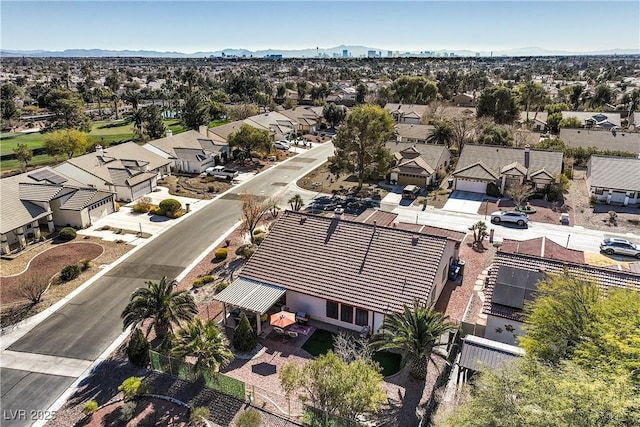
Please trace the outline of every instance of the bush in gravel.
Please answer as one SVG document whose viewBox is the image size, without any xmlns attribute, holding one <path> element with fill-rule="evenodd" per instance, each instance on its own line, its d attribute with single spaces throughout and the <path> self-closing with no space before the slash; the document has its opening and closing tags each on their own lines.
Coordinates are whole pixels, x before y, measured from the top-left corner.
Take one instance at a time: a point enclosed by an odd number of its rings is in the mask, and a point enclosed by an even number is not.
<svg viewBox="0 0 640 427">
<path fill-rule="evenodd" d="M 133 376 L 124 380 L 118 388 L 118 391 L 121 391 L 123 393 L 125 401 L 133 400 L 142 394 L 146 393 L 146 390 L 142 383 L 142 379 L 138 377 Z"/>
<path fill-rule="evenodd" d="M 228 287 L 229 283 L 227 282 L 221 282 L 217 284 L 216 288 L 216 292 L 220 292 Z"/>
<path fill-rule="evenodd" d="M 254 245 L 259 246 L 264 240 L 266 236 L 262 233 L 261 233 L 257 235 L 254 235 Z"/>
<path fill-rule="evenodd" d="M 253 330 L 245 313 L 242 313 L 241 315 L 239 324 L 234 331 L 232 344 L 236 351 L 241 352 L 248 352 L 253 350 L 256 346 L 258 342 L 257 336 Z"/>
<path fill-rule="evenodd" d="M 181 204 L 178 200 L 172 199 L 164 199 L 159 204 L 159 210 L 161 215 L 168 215 L 166 216 L 174 215 L 181 210 Z"/>
<path fill-rule="evenodd" d="M 59 238 L 64 241 L 70 241 L 76 238 L 77 235 L 76 230 L 70 227 L 64 227 L 59 233 Z"/>
<path fill-rule="evenodd" d="M 494 183 L 491 182 L 487 184 L 486 193 L 488 195 L 492 197 L 500 197 L 501 195 L 499 187 Z"/>
<path fill-rule="evenodd" d="M 63 268 L 60 274 L 61 281 L 62 280 L 66 282 L 74 279 L 78 277 L 79 276 L 81 271 L 80 266 L 76 265 L 68 265 Z"/>
<path fill-rule="evenodd" d="M 215 277 L 211 275 L 206 275 L 194 281 L 192 286 L 195 288 L 199 288 L 205 285 L 214 281 L 215 281 Z"/>
<path fill-rule="evenodd" d="M 85 271 L 89 269 L 91 265 L 91 259 L 87 258 L 80 260 L 80 267 L 82 271 Z"/>
<path fill-rule="evenodd" d="M 235 427 L 259 427 L 261 424 L 261 415 L 257 411 L 253 410 L 247 410 L 238 416 L 237 421 L 236 419 Z"/>
<path fill-rule="evenodd" d="M 83 413 L 87 415 L 90 415 L 96 412 L 99 407 L 98 403 L 94 400 L 90 400 L 84 405 L 83 409 Z"/>
<path fill-rule="evenodd" d="M 246 244 L 239 246 L 236 250 L 236 255 L 241 256 L 248 259 L 249 258 L 254 254 L 257 249 L 257 245 L 247 244 Z"/>
<path fill-rule="evenodd" d="M 137 405 L 137 402 L 133 401 L 127 401 L 120 409 L 120 420 L 126 423 L 130 421 L 133 417 L 135 413 Z"/>
<path fill-rule="evenodd" d="M 215 251 L 215 259 L 217 260 L 226 259 L 228 255 L 228 250 L 225 248 L 220 248 Z"/>
<path fill-rule="evenodd" d="M 207 421 L 210 417 L 210 410 L 206 407 L 196 407 L 191 409 L 189 418 L 192 425 L 198 427 L 205 426 Z"/>
<path fill-rule="evenodd" d="M 129 360 L 132 365 L 138 368 L 146 367 L 149 362 L 149 353 L 150 345 L 143 332 L 137 327 L 131 335 L 126 352 Z"/>
</svg>

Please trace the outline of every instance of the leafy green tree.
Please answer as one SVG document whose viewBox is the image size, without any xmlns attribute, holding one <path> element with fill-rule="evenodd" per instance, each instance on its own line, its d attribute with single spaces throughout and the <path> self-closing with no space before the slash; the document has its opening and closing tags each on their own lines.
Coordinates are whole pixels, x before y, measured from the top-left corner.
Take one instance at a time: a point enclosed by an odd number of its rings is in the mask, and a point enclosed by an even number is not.
<svg viewBox="0 0 640 427">
<path fill-rule="evenodd" d="M 144 120 L 146 124 L 146 134 L 149 139 L 153 140 L 162 138 L 165 134 L 166 129 L 163 121 L 160 107 L 156 105 L 152 105 L 141 109 L 144 113 Z"/>
<path fill-rule="evenodd" d="M 226 106 L 227 115 L 228 119 L 232 121 L 236 121 L 243 120 L 249 117 L 259 114 L 259 109 L 257 105 L 253 104 L 235 104 Z"/>
<path fill-rule="evenodd" d="M 298 95 L 298 99 L 301 100 L 303 99 L 306 93 L 307 87 L 307 82 L 303 80 L 296 82 L 296 84 Z"/>
<path fill-rule="evenodd" d="M 479 97 L 476 112 L 478 118 L 485 117 L 490 117 L 498 124 L 512 124 L 519 117 L 519 113 L 513 93 L 509 88 L 503 86 L 493 87 L 494 88 L 485 89 Z"/>
<path fill-rule="evenodd" d="M 365 98 L 368 93 L 367 85 L 366 87 L 362 82 L 361 84 L 357 85 L 356 90 L 356 103 L 358 104 L 362 104 L 365 102 Z"/>
<path fill-rule="evenodd" d="M 234 329 L 233 340 L 233 345 L 236 350 L 240 352 L 248 352 L 254 350 L 258 342 L 258 338 L 251 325 L 245 313 L 241 313 L 240 320 L 238 326 Z"/>
<path fill-rule="evenodd" d="M 600 108 L 605 106 L 610 103 L 614 97 L 612 89 L 607 85 L 603 83 L 599 85 L 595 88 L 594 93 L 590 101 L 590 106 L 593 108 Z"/>
<path fill-rule="evenodd" d="M 33 153 L 31 149 L 27 145 L 22 143 L 18 143 L 16 147 L 12 150 L 17 160 L 21 163 L 23 172 L 26 171 L 29 161 L 33 158 Z"/>
<path fill-rule="evenodd" d="M 426 139 L 427 143 L 438 144 L 442 144 L 450 148 L 452 142 L 454 138 L 454 131 L 451 123 L 445 120 L 438 120 L 433 123 L 434 128 L 430 135 Z"/>
<path fill-rule="evenodd" d="M 86 134 L 76 129 L 68 129 L 64 130 L 57 130 L 46 135 L 44 139 L 44 147 L 46 152 L 50 155 L 56 157 L 60 155 L 65 155 L 69 158 L 72 158 L 74 154 L 84 154 L 89 148 L 91 144 Z"/>
<path fill-rule="evenodd" d="M 378 106 L 370 105 L 363 105 L 353 108 L 338 129 L 334 139 L 335 153 L 328 159 L 330 168 L 334 172 L 345 171 L 356 174 L 358 178 L 358 188 L 361 188 L 365 179 L 374 175 L 386 173 L 391 161 L 392 157 L 385 143 L 390 139 L 394 132 L 394 122 L 390 114 Z"/>
<path fill-rule="evenodd" d="M 126 352 L 130 363 L 134 366 L 140 368 L 146 367 L 149 362 L 149 355 L 150 345 L 142 331 L 138 328 L 136 328 L 131 335 Z"/>
<path fill-rule="evenodd" d="M 289 199 L 288 202 L 290 205 L 292 210 L 297 211 L 298 211 L 304 206 L 304 202 L 302 198 L 303 197 L 298 194 L 296 194 Z"/>
<path fill-rule="evenodd" d="M 574 111 L 578 109 L 580 105 L 582 97 L 584 90 L 584 86 L 577 84 L 569 87 L 569 100 Z"/>
<path fill-rule="evenodd" d="M 48 109 L 55 115 L 51 125 L 52 129 L 77 129 L 86 132 L 91 131 L 91 125 L 89 119 L 85 113 L 84 108 L 84 103 L 81 97 L 76 93 L 66 89 L 52 89 L 47 94 L 45 98 L 45 102 Z"/>
<path fill-rule="evenodd" d="M 377 365 L 368 364 L 360 359 L 347 363 L 338 358 L 332 351 L 308 362 L 301 368 L 293 363 L 285 365 L 280 371 L 279 376 L 282 385 L 288 396 L 299 390 L 301 391 L 300 398 L 304 401 L 308 401 L 310 405 L 324 412 L 325 416 L 323 425 L 327 425 L 329 417 L 336 415 L 351 420 L 356 420 L 359 415 L 376 413 L 381 409 L 381 405 L 387 398 L 382 388 L 382 376 Z"/>
<path fill-rule="evenodd" d="M 438 98 L 438 88 L 436 83 L 423 77 L 402 76 L 392 82 L 391 89 L 395 102 L 398 102 L 406 104 L 417 104 L 426 105 Z"/>
<path fill-rule="evenodd" d="M 238 131 L 229 135 L 228 140 L 229 145 L 234 151 L 237 151 L 237 156 L 244 160 L 251 160 L 255 151 L 270 152 L 272 145 L 272 140 L 268 132 L 268 131 L 256 128 L 247 124 L 243 124 Z"/>
<path fill-rule="evenodd" d="M 566 111 L 570 108 L 567 104 L 563 103 L 558 103 L 554 104 L 549 104 L 545 106 L 545 110 L 546 110 L 548 114 L 547 119 L 547 123 L 552 132 L 557 133 L 559 132 L 559 125 L 562 120 L 562 111 Z"/>
<path fill-rule="evenodd" d="M 138 326 L 148 320 L 149 324 L 145 336 L 147 336 L 153 326 L 157 337 L 164 338 L 169 331 L 173 331 L 173 324 L 178 324 L 182 321 L 191 321 L 197 312 L 196 304 L 192 296 L 186 291 L 173 291 L 177 284 L 177 280 L 169 280 L 164 276 L 159 282 L 146 281 L 146 288 L 138 288 L 132 294 L 130 303 L 126 306 L 121 315 L 123 319 L 123 329 L 132 326 Z"/>
<path fill-rule="evenodd" d="M 542 107 L 544 101 L 547 94 L 542 85 L 531 80 L 517 87 L 518 97 L 518 101 L 525 110 L 526 112 L 526 121 L 529 122 L 529 113 L 532 108 L 537 112 L 540 107 Z"/>
<path fill-rule="evenodd" d="M 0 86 L 0 97 L 2 101 L 0 104 L 0 108 L 1 116 L 3 123 L 9 121 L 18 117 L 18 110 L 16 106 L 15 97 L 18 95 L 19 91 L 18 87 L 12 83 L 5 83 Z"/>
<path fill-rule="evenodd" d="M 191 409 L 189 415 L 189 419 L 191 423 L 194 427 L 203 427 L 207 426 L 207 421 L 210 417 L 210 411 L 207 407 L 202 406 L 196 407 Z"/>
<path fill-rule="evenodd" d="M 446 355 L 440 347 L 446 346 L 446 342 L 441 342 L 441 336 L 448 331 L 454 330 L 456 326 L 448 320 L 447 316 L 414 299 L 413 306 L 404 306 L 402 312 L 391 314 L 385 317 L 383 324 L 377 333 L 373 336 L 371 345 L 376 350 L 400 350 L 404 351 L 403 364 L 410 363 L 410 374 L 415 378 L 425 380 L 429 362 L 437 367 L 436 358 L 446 359 Z"/>
<path fill-rule="evenodd" d="M 338 124 L 342 122 L 345 117 L 347 113 L 347 109 L 343 106 L 339 106 L 333 103 L 327 103 L 323 108 L 323 115 L 324 119 L 328 122 L 331 128 L 333 128 Z"/>
<path fill-rule="evenodd" d="M 116 121 L 119 117 L 118 106 L 118 94 L 121 84 L 121 80 L 119 74 L 115 71 L 114 71 L 105 78 L 105 86 L 110 89 L 111 93 L 111 98 L 113 102 Z"/>
<path fill-rule="evenodd" d="M 259 427 L 261 424 L 261 418 L 260 413 L 255 410 L 250 409 L 241 413 L 238 417 L 234 427 Z"/>
<path fill-rule="evenodd" d="M 582 123 L 583 124 L 581 120 L 574 116 L 570 116 L 561 120 L 558 125 L 559 128 L 578 128 L 582 127 Z"/>
<path fill-rule="evenodd" d="M 505 127 L 492 123 L 490 123 L 482 129 L 481 133 L 478 138 L 478 144 L 510 146 L 513 145 L 513 135 Z"/>
<path fill-rule="evenodd" d="M 521 337 L 520 344 L 527 352 L 533 356 L 552 363 L 556 363 L 571 356 L 575 348 L 582 341 L 587 325 L 593 321 L 594 315 L 593 311 L 599 299 L 599 290 L 597 285 L 564 275 L 553 275 L 538 284 L 537 298 L 533 301 L 525 304 L 525 323 L 524 327 L 525 335 Z"/>
<path fill-rule="evenodd" d="M 469 228 L 470 231 L 473 231 L 474 240 L 472 245 L 476 248 L 482 248 L 484 239 L 488 236 L 486 223 L 482 221 L 478 221 Z"/>
<path fill-rule="evenodd" d="M 186 97 L 184 106 L 182 112 L 182 123 L 189 129 L 198 130 L 200 125 L 207 125 L 210 121 L 209 109 L 207 103 L 201 94 L 196 92 L 190 94 Z"/>
<path fill-rule="evenodd" d="M 227 366 L 233 359 L 233 355 L 228 346 L 228 341 L 225 335 L 215 323 L 211 320 L 204 322 L 197 317 L 185 324 L 183 329 L 179 330 L 174 341 L 171 353 L 175 356 L 182 359 L 188 357 L 192 357 L 196 359 L 193 369 L 196 375 L 201 375 L 214 373 L 221 367 Z"/>
</svg>

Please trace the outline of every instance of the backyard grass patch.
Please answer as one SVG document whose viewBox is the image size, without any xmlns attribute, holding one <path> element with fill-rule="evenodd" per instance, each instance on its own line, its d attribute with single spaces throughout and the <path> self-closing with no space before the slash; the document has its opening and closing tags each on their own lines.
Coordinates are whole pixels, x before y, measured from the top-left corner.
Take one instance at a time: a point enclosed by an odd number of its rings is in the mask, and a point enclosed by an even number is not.
<svg viewBox="0 0 640 427">
<path fill-rule="evenodd" d="M 305 343 L 302 347 L 303 349 L 313 356 L 316 357 L 326 353 L 333 348 L 333 340 L 334 334 L 328 331 L 321 329 L 317 329 Z"/>
<path fill-rule="evenodd" d="M 378 363 L 382 369 L 382 375 L 385 377 L 392 375 L 400 371 L 401 355 L 393 353 L 386 351 L 380 351 L 373 354 L 372 359 Z"/>
</svg>

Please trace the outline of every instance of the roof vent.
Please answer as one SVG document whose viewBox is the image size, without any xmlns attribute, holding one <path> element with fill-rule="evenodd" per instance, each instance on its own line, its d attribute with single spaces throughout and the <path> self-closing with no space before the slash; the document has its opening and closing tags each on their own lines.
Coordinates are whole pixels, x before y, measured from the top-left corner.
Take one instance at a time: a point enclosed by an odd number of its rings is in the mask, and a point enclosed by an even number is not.
<svg viewBox="0 0 640 427">
<path fill-rule="evenodd" d="M 419 240 L 419 236 L 417 235 L 413 235 L 412 238 L 412 245 L 414 245 L 414 246 L 418 244 Z"/>
<path fill-rule="evenodd" d="M 306 217 L 301 217 L 300 219 L 300 223 L 301 225 L 305 223 L 306 221 Z"/>
<path fill-rule="evenodd" d="M 344 213 L 344 208 L 338 207 L 339 208 L 335 208 L 334 212 L 335 216 L 336 217 L 340 218 Z"/>
</svg>

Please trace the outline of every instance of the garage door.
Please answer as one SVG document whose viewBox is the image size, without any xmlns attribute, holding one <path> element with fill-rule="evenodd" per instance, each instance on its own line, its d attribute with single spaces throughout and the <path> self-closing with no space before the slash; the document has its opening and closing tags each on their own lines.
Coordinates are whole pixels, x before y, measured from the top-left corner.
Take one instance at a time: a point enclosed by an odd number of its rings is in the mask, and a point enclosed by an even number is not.
<svg viewBox="0 0 640 427">
<path fill-rule="evenodd" d="M 624 203 L 626 196 L 626 192 L 612 192 L 610 202 L 613 203 Z"/>
<path fill-rule="evenodd" d="M 136 200 L 141 197 L 152 192 L 151 183 L 150 181 L 146 181 L 143 186 L 137 189 L 136 190 L 133 195 L 133 200 Z"/>
<path fill-rule="evenodd" d="M 485 194 L 486 192 L 487 182 L 476 181 L 461 179 L 456 179 L 456 190 L 473 192 Z"/>
<path fill-rule="evenodd" d="M 89 211 L 89 216 L 92 223 L 93 223 L 100 219 L 105 217 L 114 211 L 112 203 L 107 203 L 90 210 Z"/>
</svg>

